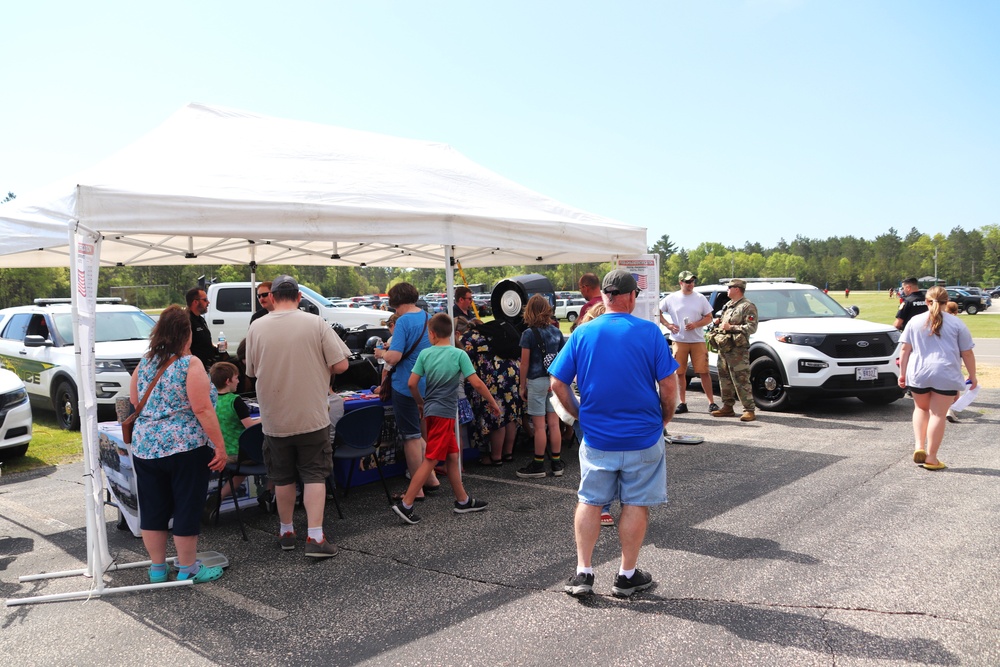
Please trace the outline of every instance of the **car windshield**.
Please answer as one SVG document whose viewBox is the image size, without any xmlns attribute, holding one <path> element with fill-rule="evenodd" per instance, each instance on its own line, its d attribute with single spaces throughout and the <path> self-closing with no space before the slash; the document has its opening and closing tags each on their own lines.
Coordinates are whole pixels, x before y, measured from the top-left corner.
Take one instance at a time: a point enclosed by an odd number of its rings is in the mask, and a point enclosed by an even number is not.
<svg viewBox="0 0 1000 667">
<path fill-rule="evenodd" d="M 330 308 L 334 308 L 335 306 L 330 300 L 311 289 L 303 285 L 299 285 L 299 291 L 305 296 L 306 296 L 315 303 L 320 306 Z"/>
<path fill-rule="evenodd" d="M 114 312 L 98 312 L 96 316 L 96 335 L 95 342 L 106 342 L 148 339 L 155 323 L 153 319 L 141 311 L 118 311 Z M 52 315 L 54 323 L 60 337 L 64 341 L 64 345 L 72 345 L 74 342 L 72 316 L 69 312 Z"/>
<path fill-rule="evenodd" d="M 804 290 L 778 289 L 759 290 L 749 290 L 745 297 L 756 305 L 760 322 L 775 319 L 807 318 L 851 317 L 849 313 L 831 297 L 818 289 Z"/>
</svg>

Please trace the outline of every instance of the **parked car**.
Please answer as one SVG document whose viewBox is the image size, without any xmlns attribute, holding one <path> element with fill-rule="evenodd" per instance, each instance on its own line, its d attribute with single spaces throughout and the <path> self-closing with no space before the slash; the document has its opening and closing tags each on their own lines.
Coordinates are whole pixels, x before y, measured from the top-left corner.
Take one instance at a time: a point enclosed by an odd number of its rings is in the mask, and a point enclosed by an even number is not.
<svg viewBox="0 0 1000 667">
<path fill-rule="evenodd" d="M 491 294 L 473 294 L 473 301 L 477 308 L 480 317 L 483 317 L 492 315 Z"/>
<path fill-rule="evenodd" d="M 560 320 L 565 319 L 573 323 L 579 316 L 580 310 L 588 301 L 582 298 L 575 299 L 557 299 L 554 311 L 554 316 Z"/>
<path fill-rule="evenodd" d="M 53 410 L 60 426 L 68 430 L 79 430 L 81 417 L 78 412 L 79 380 L 77 375 L 70 299 L 36 299 L 33 305 L 16 307 L 0 310 L 0 365 L 15 373 L 24 383 L 31 402 L 38 408 Z M 96 394 L 98 408 L 111 413 L 117 398 L 129 396 L 130 375 L 148 348 L 148 339 L 155 321 L 139 309 L 120 303 L 120 299 L 98 299 L 96 310 L 95 352 Z"/>
<path fill-rule="evenodd" d="M 27 391 L 22 380 L 10 370 L 0 369 L 0 459 L 14 458 L 25 455 L 32 436 L 32 411 Z"/>
<path fill-rule="evenodd" d="M 903 392 L 898 386 L 899 332 L 894 327 L 858 319 L 856 306 L 846 309 L 821 290 L 812 285 L 790 282 L 762 282 L 748 282 L 746 297 L 758 307 L 758 330 L 750 338 L 751 386 L 755 402 L 762 410 L 781 410 L 811 398 L 836 397 L 855 397 L 869 404 L 887 404 L 902 397 Z M 709 284 L 696 287 L 708 300 L 717 314 L 728 299 L 726 286 Z M 711 375 L 717 381 L 717 354 L 710 345 L 709 362 Z"/>
<path fill-rule="evenodd" d="M 978 312 L 986 310 L 985 297 L 973 295 L 963 289 L 950 287 L 946 287 L 949 297 L 949 301 L 957 303 L 960 312 L 964 312 L 969 315 L 976 315 Z"/>
</svg>

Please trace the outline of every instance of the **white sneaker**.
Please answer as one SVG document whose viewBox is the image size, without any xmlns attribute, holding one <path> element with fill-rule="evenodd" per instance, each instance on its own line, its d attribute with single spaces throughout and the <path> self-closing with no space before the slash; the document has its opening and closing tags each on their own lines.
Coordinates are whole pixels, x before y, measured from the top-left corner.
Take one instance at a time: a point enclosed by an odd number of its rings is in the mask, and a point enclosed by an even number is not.
<svg viewBox="0 0 1000 667">
<path fill-rule="evenodd" d="M 958 419 L 956 413 L 951 409 L 949 409 L 946 416 L 947 421 L 951 423 L 958 423 Z"/>
</svg>

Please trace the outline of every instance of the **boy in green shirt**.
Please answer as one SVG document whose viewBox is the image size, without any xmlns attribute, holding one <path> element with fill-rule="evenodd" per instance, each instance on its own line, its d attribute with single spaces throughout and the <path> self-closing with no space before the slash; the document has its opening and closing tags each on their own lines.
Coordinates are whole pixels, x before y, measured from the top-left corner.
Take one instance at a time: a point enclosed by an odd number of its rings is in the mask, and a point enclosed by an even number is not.
<svg viewBox="0 0 1000 667">
<path fill-rule="evenodd" d="M 212 381 L 218 392 L 215 408 L 224 438 L 228 463 L 236 463 L 238 459 L 240 434 L 247 428 L 260 422 L 260 419 L 251 417 L 249 407 L 236 392 L 239 385 L 239 370 L 234 364 L 227 362 L 219 362 L 211 366 L 209 373 Z M 232 494 L 228 485 L 224 485 L 221 491 L 221 500 Z M 244 482 L 245 475 L 233 478 L 233 484 L 236 488 Z M 214 498 L 209 501 L 213 509 L 218 504 Z"/>
<path fill-rule="evenodd" d="M 459 449 L 455 429 L 459 385 L 465 378 L 488 404 L 494 415 L 500 415 L 500 408 L 486 386 L 476 373 L 466 352 L 454 346 L 452 340 L 452 320 L 447 314 L 438 313 L 428 321 L 428 335 L 432 346 L 420 352 L 407 384 L 419 409 L 426 447 L 425 458 L 412 476 L 409 486 L 403 497 L 392 506 L 393 511 L 407 524 L 417 524 L 421 520 L 412 510 L 417 495 L 438 462 L 447 460 L 447 477 L 455 495 L 454 513 L 469 513 L 483 510 L 487 503 L 470 498 L 462 483 L 459 461 Z M 426 397 L 421 396 L 418 385 L 422 376 L 426 378 L 425 389 Z"/>
</svg>

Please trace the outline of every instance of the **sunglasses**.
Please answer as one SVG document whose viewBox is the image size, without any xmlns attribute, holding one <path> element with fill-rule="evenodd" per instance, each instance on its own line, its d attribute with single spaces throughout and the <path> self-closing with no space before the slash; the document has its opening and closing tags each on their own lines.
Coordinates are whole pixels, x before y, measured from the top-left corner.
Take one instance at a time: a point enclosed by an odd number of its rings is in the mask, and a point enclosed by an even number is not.
<svg viewBox="0 0 1000 667">
<path fill-rule="evenodd" d="M 691 284 L 695 283 L 695 279 L 693 278 L 688 280 L 683 280 L 680 282 L 687 284 Z"/>
<path fill-rule="evenodd" d="M 265 297 L 270 296 L 270 294 L 269 292 L 265 292 L 263 293 L 258 293 L 257 296 L 258 299 L 261 299 Z"/>
</svg>

